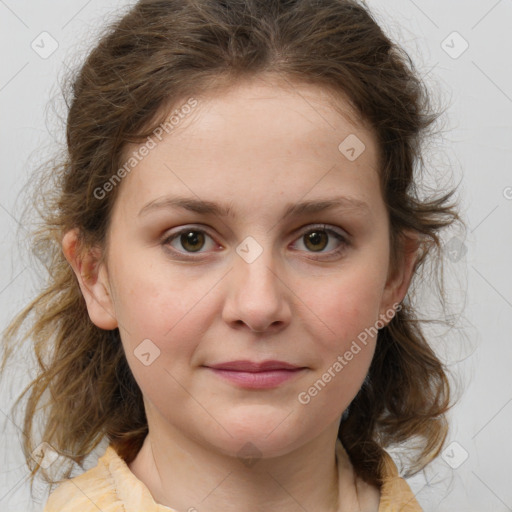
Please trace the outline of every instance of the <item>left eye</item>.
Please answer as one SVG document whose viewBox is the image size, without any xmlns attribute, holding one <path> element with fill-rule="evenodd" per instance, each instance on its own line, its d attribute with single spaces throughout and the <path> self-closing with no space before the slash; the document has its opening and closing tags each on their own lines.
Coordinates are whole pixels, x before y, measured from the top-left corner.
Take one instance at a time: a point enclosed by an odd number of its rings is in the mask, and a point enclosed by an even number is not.
<svg viewBox="0 0 512 512">
<path fill-rule="evenodd" d="M 324 224 L 310 228 L 301 235 L 298 240 L 304 240 L 304 244 L 310 252 L 319 253 L 331 253 L 336 254 L 342 251 L 348 245 L 348 241 L 346 237 L 337 231 L 327 228 Z M 171 245 L 175 251 L 181 254 L 190 254 L 199 252 L 204 246 L 207 238 L 211 239 L 211 245 L 215 247 L 215 242 L 204 230 L 195 228 L 185 228 L 167 237 L 163 242 L 163 245 Z M 324 249 L 329 245 L 329 241 L 334 238 L 338 243 L 338 247 L 326 252 Z M 180 251 L 173 243 L 178 242 L 185 251 Z"/>
<path fill-rule="evenodd" d="M 315 253 L 324 253 L 324 252 L 336 254 L 342 251 L 348 244 L 347 238 L 337 231 L 328 228 L 324 225 L 319 226 L 308 229 L 299 239 L 305 241 L 304 245 Z M 328 244 L 329 238 L 332 238 L 338 241 L 340 246 L 329 251 L 322 251 Z M 328 235 L 332 235 L 332 237 Z"/>
</svg>

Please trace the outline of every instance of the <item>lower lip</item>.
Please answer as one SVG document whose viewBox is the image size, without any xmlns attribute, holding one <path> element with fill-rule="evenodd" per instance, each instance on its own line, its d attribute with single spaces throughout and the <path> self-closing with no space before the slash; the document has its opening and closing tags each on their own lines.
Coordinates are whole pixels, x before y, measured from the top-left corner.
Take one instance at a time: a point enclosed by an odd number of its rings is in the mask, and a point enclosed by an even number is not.
<svg viewBox="0 0 512 512">
<path fill-rule="evenodd" d="M 256 372 L 249 372 L 226 370 L 212 368 L 208 368 L 221 377 L 245 388 L 260 389 L 273 388 L 291 379 L 301 373 L 303 369 L 291 370 L 276 370 Z"/>
</svg>

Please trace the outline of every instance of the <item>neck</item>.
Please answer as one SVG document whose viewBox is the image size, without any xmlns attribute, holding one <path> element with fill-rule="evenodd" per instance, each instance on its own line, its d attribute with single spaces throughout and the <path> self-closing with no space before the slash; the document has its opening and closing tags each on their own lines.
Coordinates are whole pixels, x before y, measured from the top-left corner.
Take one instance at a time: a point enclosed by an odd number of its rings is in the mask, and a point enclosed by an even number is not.
<svg viewBox="0 0 512 512">
<path fill-rule="evenodd" d="M 212 512 L 220 510 L 227 512 L 243 510 L 277 510 L 284 512 L 311 510 L 318 512 L 331 512 L 359 509 L 356 481 L 351 464 L 344 450 L 338 450 L 338 460 L 335 452 L 337 423 L 329 431 L 279 457 L 246 459 L 229 456 L 187 437 L 167 424 L 165 436 L 151 437 L 152 426 L 136 458 L 129 466 L 131 471 L 147 486 L 156 502 L 177 510 Z M 156 428 L 160 435 L 162 429 Z"/>
</svg>

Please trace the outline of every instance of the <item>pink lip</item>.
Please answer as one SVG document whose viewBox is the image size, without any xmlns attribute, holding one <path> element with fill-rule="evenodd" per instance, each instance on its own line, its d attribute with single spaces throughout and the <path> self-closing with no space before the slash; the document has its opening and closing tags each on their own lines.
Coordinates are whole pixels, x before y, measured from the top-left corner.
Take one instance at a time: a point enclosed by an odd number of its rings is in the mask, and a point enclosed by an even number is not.
<svg viewBox="0 0 512 512">
<path fill-rule="evenodd" d="M 248 361 L 234 361 L 213 365 L 207 367 L 221 377 L 244 388 L 263 389 L 275 387 L 299 374 L 301 370 L 306 369 L 291 364 L 280 361 L 265 361 L 260 363 Z"/>
<path fill-rule="evenodd" d="M 247 372 L 260 372 L 274 370 L 296 370 L 301 368 L 286 362 L 274 360 L 269 360 L 261 362 L 254 362 L 246 360 L 238 360 L 211 365 L 207 366 L 214 369 Z"/>
</svg>

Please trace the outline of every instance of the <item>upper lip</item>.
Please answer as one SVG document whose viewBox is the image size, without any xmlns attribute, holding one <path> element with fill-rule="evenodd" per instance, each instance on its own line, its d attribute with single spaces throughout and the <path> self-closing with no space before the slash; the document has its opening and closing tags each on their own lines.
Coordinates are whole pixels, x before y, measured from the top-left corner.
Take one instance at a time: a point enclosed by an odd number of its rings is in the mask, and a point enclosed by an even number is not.
<svg viewBox="0 0 512 512">
<path fill-rule="evenodd" d="M 256 362 L 245 360 L 239 360 L 211 365 L 208 365 L 208 367 L 216 369 L 251 372 L 258 372 L 274 370 L 296 370 L 302 368 L 290 363 L 274 360 L 269 360 L 261 362 Z"/>
</svg>

